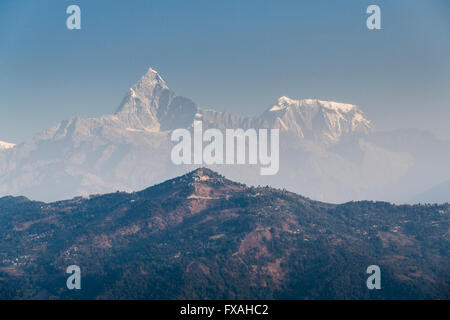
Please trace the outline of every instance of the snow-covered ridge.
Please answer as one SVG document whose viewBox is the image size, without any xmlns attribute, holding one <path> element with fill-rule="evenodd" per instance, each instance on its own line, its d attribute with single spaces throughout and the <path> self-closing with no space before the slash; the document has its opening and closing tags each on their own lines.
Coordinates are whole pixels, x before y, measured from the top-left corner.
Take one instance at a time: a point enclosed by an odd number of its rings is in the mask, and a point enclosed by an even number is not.
<svg viewBox="0 0 450 320">
<path fill-rule="evenodd" d="M 2 141 L 0 141 L 0 150 L 4 150 L 13 148 L 14 146 L 15 148 L 15 144 Z"/>
<path fill-rule="evenodd" d="M 285 96 L 283 96 L 278 99 L 278 103 L 268 110 L 271 111 L 278 111 L 283 110 L 291 106 L 300 107 L 314 107 L 321 106 L 328 109 L 337 111 L 347 113 L 353 110 L 357 109 L 357 105 L 342 103 L 331 101 L 327 101 L 315 99 L 307 99 L 295 100 Z"/>
<path fill-rule="evenodd" d="M 295 135 L 300 139 L 309 139 L 326 144 L 339 142 L 341 135 L 352 134 L 367 134 L 371 129 L 370 121 L 366 119 L 364 114 L 356 105 L 344 103 L 314 99 L 305 99 L 297 100 L 284 96 L 280 97 L 276 104 L 261 114 L 245 118 L 224 112 L 203 109 L 191 100 L 187 98 L 179 96 L 169 88 L 163 78 L 153 69 L 149 69 L 129 91 L 115 115 L 122 127 L 143 131 L 150 131 L 154 132 L 171 130 L 182 127 L 186 128 L 191 127 L 194 120 L 202 119 L 208 127 L 221 128 L 248 128 L 252 127 L 277 128 Z"/>
<path fill-rule="evenodd" d="M 72 123 L 63 124 L 60 129 L 54 129 L 59 134 L 64 132 L 71 133 L 79 142 L 96 136 L 98 131 L 119 136 L 128 136 L 132 133 L 157 133 L 164 134 L 178 128 L 191 128 L 195 120 L 202 120 L 205 127 L 222 129 L 233 128 L 274 128 L 286 132 L 300 140 L 309 140 L 322 145 L 336 144 L 345 135 L 365 135 L 371 131 L 370 121 L 366 119 L 364 114 L 357 106 L 350 104 L 314 99 L 295 100 L 285 96 L 280 97 L 274 106 L 259 115 L 247 117 L 242 117 L 225 112 L 204 109 L 188 98 L 179 96 L 168 87 L 164 79 L 153 69 L 149 68 L 136 84 L 129 89 L 116 113 L 91 119 L 79 119 Z"/>
<path fill-rule="evenodd" d="M 315 99 L 306 99 L 296 100 L 283 96 L 278 99 L 277 103 L 270 108 L 260 117 L 262 121 L 266 126 L 278 128 L 283 131 L 292 133 L 302 139 L 313 139 L 316 143 L 329 144 L 338 143 L 343 135 L 365 135 L 372 131 L 372 126 L 370 121 L 366 119 L 364 114 L 356 105 Z"/>
</svg>

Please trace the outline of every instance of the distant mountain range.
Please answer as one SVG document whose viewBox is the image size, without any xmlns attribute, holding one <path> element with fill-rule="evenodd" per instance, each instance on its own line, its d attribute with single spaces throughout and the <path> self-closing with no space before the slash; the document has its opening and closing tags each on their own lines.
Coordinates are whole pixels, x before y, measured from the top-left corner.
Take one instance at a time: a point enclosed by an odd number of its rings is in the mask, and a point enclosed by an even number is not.
<svg viewBox="0 0 450 320">
<path fill-rule="evenodd" d="M 415 130 L 382 133 L 376 132 L 362 111 L 355 105 L 313 99 L 295 100 L 283 96 L 259 116 L 241 117 L 229 113 L 203 109 L 188 98 L 179 96 L 169 88 L 160 75 L 150 68 L 144 76 L 130 89 L 114 114 L 85 119 L 79 117 L 64 121 L 35 136 L 32 140 L 0 152 L 0 195 L 24 195 L 37 200 L 51 200 L 66 199 L 78 195 L 112 192 L 118 190 L 131 191 L 141 189 L 192 170 L 194 166 L 174 166 L 170 159 L 171 142 L 170 135 L 172 130 L 180 128 L 192 128 L 194 120 L 203 120 L 203 128 L 275 128 L 280 129 L 280 170 L 277 175 L 261 177 L 257 166 L 231 165 L 215 166 L 211 168 L 234 179 L 253 185 L 269 185 L 283 188 L 320 200 L 332 202 L 367 199 L 403 202 L 413 201 L 416 196 L 450 179 L 450 142 L 439 141 L 431 135 Z M 435 197 L 429 197 L 423 200 L 434 201 Z M 450 201 L 446 198 L 439 198 L 440 202 Z"/>
<path fill-rule="evenodd" d="M 251 187 L 231 181 L 211 170 L 202 168 L 138 192 L 128 193 L 119 192 L 50 203 L 31 201 L 24 197 L 0 197 L 0 298 L 7 299 L 255 299 L 450 299 L 449 223 L 450 205 L 407 205 L 397 206 L 384 202 L 352 202 L 340 205 L 317 202 L 290 192 L 266 187 Z M 81 290 L 67 290 L 66 285 L 66 267 L 77 264 L 81 269 Z M 381 290 L 367 290 L 368 265 L 378 265 L 381 270 Z"/>
</svg>

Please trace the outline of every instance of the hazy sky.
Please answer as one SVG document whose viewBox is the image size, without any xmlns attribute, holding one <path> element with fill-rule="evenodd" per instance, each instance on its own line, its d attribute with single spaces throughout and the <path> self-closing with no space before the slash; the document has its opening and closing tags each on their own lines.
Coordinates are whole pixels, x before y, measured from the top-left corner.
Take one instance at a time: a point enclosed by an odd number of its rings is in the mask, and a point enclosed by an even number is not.
<svg viewBox="0 0 450 320">
<path fill-rule="evenodd" d="M 131 1 L 0 0 L 0 140 L 18 143 L 28 139 L 40 131 L 72 116 L 90 117 L 115 111 L 127 90 L 151 66 L 159 72 L 173 90 L 192 99 L 203 107 L 230 111 L 241 115 L 258 114 L 284 95 L 294 98 L 316 98 L 358 104 L 379 130 L 412 127 L 430 130 L 442 138 L 450 140 L 450 1 L 399 1 L 298 1 L 233 1 L 229 0 Z M 74 3 L 81 7 L 82 30 L 66 29 L 66 7 Z M 367 30 L 366 25 L 366 9 L 371 3 L 381 6 L 381 30 Z"/>
</svg>

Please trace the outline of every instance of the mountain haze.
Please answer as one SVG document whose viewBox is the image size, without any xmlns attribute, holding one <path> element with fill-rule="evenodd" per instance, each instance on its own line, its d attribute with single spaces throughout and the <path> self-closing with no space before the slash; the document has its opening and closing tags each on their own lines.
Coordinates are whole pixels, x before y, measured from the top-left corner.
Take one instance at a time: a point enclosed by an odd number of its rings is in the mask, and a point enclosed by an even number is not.
<svg viewBox="0 0 450 320">
<path fill-rule="evenodd" d="M 268 184 L 277 187 L 283 187 L 319 200 L 335 202 L 365 199 L 381 199 L 398 202 L 409 201 L 414 196 L 450 178 L 450 173 L 446 164 L 450 162 L 450 143 L 443 143 L 431 137 L 425 137 L 430 152 L 425 155 L 417 147 L 413 138 L 399 139 L 389 133 L 385 135 L 377 133 L 360 108 L 350 104 L 312 99 L 296 100 L 282 96 L 259 116 L 241 117 L 225 112 L 203 109 L 190 99 L 177 95 L 157 72 L 150 68 L 134 86 L 130 88 L 114 114 L 85 119 L 78 117 L 63 121 L 36 136 L 31 140 L 7 150 L 0 151 L 0 195 L 24 195 L 37 200 L 54 200 L 68 198 L 81 194 L 105 193 L 119 190 L 134 191 L 192 170 L 193 166 L 174 166 L 170 159 L 170 151 L 173 145 L 169 138 L 172 130 L 180 128 L 192 129 L 194 120 L 202 120 L 203 128 L 217 128 L 223 130 L 229 128 L 280 128 L 280 172 L 274 176 L 260 176 L 258 166 L 211 166 L 214 170 L 253 185 Z"/>
</svg>

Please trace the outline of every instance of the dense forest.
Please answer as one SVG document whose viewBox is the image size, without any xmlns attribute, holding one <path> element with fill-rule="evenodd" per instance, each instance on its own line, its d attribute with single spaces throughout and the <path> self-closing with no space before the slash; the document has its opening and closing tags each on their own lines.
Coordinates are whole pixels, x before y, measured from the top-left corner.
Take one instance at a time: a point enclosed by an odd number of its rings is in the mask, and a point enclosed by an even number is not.
<svg viewBox="0 0 450 320">
<path fill-rule="evenodd" d="M 352 202 L 340 205 L 317 202 L 287 191 L 264 187 L 249 187 L 229 180 L 208 169 L 203 168 L 139 192 L 96 195 L 51 203 L 31 201 L 23 197 L 5 197 L 0 199 L 0 298 L 6 299 L 294 299 L 450 299 L 449 222 L 450 204 L 396 205 L 383 202 Z M 81 269 L 81 290 L 69 290 L 66 286 L 68 265 L 78 265 Z M 378 265 L 381 270 L 381 290 L 369 290 L 366 285 L 368 265 Z"/>
</svg>

